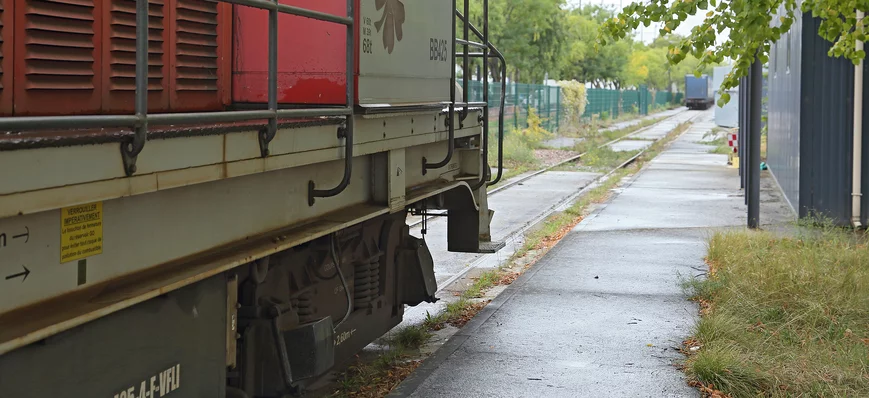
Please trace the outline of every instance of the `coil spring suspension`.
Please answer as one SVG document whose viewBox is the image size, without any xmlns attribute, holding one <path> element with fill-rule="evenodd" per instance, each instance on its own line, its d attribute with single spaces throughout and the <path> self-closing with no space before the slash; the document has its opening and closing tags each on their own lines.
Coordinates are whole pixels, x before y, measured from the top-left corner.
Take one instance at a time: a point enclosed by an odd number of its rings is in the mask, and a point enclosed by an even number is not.
<svg viewBox="0 0 869 398">
<path fill-rule="evenodd" d="M 300 323 L 305 324 L 314 321 L 314 315 L 315 311 L 313 305 L 312 294 L 309 292 L 305 292 L 298 297 L 298 302 L 296 305 Z"/>
<path fill-rule="evenodd" d="M 371 303 L 379 294 L 380 270 L 380 262 L 376 259 L 370 262 L 357 264 L 355 268 L 354 285 L 354 309 L 356 310 L 370 307 Z"/>
</svg>

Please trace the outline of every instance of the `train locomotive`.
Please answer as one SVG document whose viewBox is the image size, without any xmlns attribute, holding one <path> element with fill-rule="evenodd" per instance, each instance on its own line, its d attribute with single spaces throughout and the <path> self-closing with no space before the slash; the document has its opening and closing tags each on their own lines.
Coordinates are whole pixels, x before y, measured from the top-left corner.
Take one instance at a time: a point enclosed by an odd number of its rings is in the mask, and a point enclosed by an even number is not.
<svg viewBox="0 0 869 398">
<path fill-rule="evenodd" d="M 491 254 L 504 245 L 491 240 L 486 188 L 501 179 L 501 155 L 488 150 L 503 143 L 503 115 L 489 110 L 489 78 L 483 79 L 483 101 L 469 101 L 469 72 L 457 79 L 457 65 L 468 71 L 471 60 L 482 59 L 483 76 L 506 77 L 504 58 L 488 40 L 488 0 L 472 25 L 466 0 L 458 10 L 456 0 L 0 0 L 0 329 L 0 397 L 283 397 L 301 394 L 312 381 L 353 358 L 357 352 L 400 322 L 405 307 L 434 300 L 437 289 L 432 256 L 424 239 L 409 233 L 407 214 L 427 216 L 435 209 L 446 210 L 449 251 Z M 490 115 L 498 124 L 490 138 Z"/>
</svg>

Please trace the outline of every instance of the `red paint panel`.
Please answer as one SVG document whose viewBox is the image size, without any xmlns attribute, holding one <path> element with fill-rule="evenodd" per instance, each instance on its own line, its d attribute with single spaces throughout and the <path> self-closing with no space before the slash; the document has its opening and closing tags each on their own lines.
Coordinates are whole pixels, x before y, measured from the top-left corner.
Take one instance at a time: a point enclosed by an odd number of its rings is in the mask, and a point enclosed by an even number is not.
<svg viewBox="0 0 869 398">
<path fill-rule="evenodd" d="M 100 76 L 101 54 L 101 32 L 102 2 L 89 0 L 14 0 L 14 39 L 14 115 L 100 114 L 102 93 Z"/>
<path fill-rule="evenodd" d="M 0 115 L 11 115 L 13 108 L 12 104 L 13 94 L 13 39 L 12 41 L 14 26 L 14 0 L 0 0 Z"/>
<path fill-rule="evenodd" d="M 346 26 L 283 14 L 279 17 L 278 34 L 279 38 L 278 61 L 278 102 L 286 104 L 345 104 L 346 70 Z M 233 37 L 234 58 L 232 72 L 232 101 L 238 103 L 266 103 L 268 99 L 268 11 L 242 6 L 234 6 Z M 280 3 L 337 15 L 346 15 L 346 0 L 280 0 Z"/>
<path fill-rule="evenodd" d="M 231 34 L 231 24 L 227 23 L 232 9 L 232 4 L 201 0 L 168 0 L 173 3 L 170 28 L 173 32 L 173 37 L 170 43 L 170 97 L 169 104 L 172 111 L 206 111 L 221 110 L 226 104 L 227 95 L 225 91 L 230 89 L 228 76 L 230 49 L 227 45 Z"/>
<path fill-rule="evenodd" d="M 102 108 L 105 113 L 132 113 L 135 109 L 135 45 L 136 41 L 135 0 L 109 0 L 105 2 L 103 17 L 103 38 L 102 71 L 103 104 Z M 169 52 L 170 30 L 165 28 L 168 21 L 166 2 L 172 0 L 149 0 L 149 85 L 148 108 L 149 112 L 169 112 Z"/>
</svg>

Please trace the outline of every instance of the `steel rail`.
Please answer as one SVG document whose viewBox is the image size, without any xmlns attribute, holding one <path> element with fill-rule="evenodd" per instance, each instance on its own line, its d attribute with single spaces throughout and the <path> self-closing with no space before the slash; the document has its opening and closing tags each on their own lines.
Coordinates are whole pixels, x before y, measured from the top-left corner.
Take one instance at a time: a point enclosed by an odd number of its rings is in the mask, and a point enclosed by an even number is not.
<svg viewBox="0 0 869 398">
<path fill-rule="evenodd" d="M 587 155 L 589 151 L 571 157 L 553 165 L 542 168 L 519 178 L 516 178 L 503 185 L 488 191 L 488 195 L 490 196 L 518 185 L 553 169 L 578 160 Z M 661 123 L 666 122 L 682 114 L 685 110 L 668 117 L 653 124 L 639 129 L 636 131 L 605 143 L 595 147 L 595 149 L 613 144 L 640 134 L 652 128 Z M 417 226 L 423 222 L 420 220 L 409 224 L 410 228 Z M 433 213 L 432 216 L 445 216 L 448 212 L 441 212 L 439 213 Z M 699 113 L 685 122 L 692 122 L 700 115 Z M 644 148 L 639 154 L 646 153 Z"/>
<path fill-rule="evenodd" d="M 593 189 L 616 172 L 636 162 L 649 148 L 641 150 L 641 151 L 606 173 L 596 178 L 586 186 L 555 204 L 551 206 L 540 215 L 506 236 L 504 240 L 516 239 L 532 228 L 545 220 L 554 213 L 564 208 Z M 457 273 L 442 283 L 439 283 L 436 294 L 448 288 L 453 283 L 466 275 L 473 270 L 478 268 L 492 257 L 481 255 Z M 691 118 L 687 122 L 692 122 L 699 114 Z M 631 134 L 637 134 L 639 131 Z M 409 226 L 412 227 L 419 224 Z"/>
</svg>

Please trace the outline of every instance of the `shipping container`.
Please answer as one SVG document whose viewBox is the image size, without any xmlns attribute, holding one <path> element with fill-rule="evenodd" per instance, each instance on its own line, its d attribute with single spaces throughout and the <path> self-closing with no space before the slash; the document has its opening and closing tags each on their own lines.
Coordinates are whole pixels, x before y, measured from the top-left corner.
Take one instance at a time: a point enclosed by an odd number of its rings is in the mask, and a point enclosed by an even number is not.
<svg viewBox="0 0 869 398">
<path fill-rule="evenodd" d="M 712 82 L 709 76 L 705 75 L 698 77 L 691 75 L 686 75 L 685 79 L 686 83 L 686 104 L 689 109 L 708 109 L 712 104 L 713 99 L 712 96 L 713 91 Z"/>
</svg>

